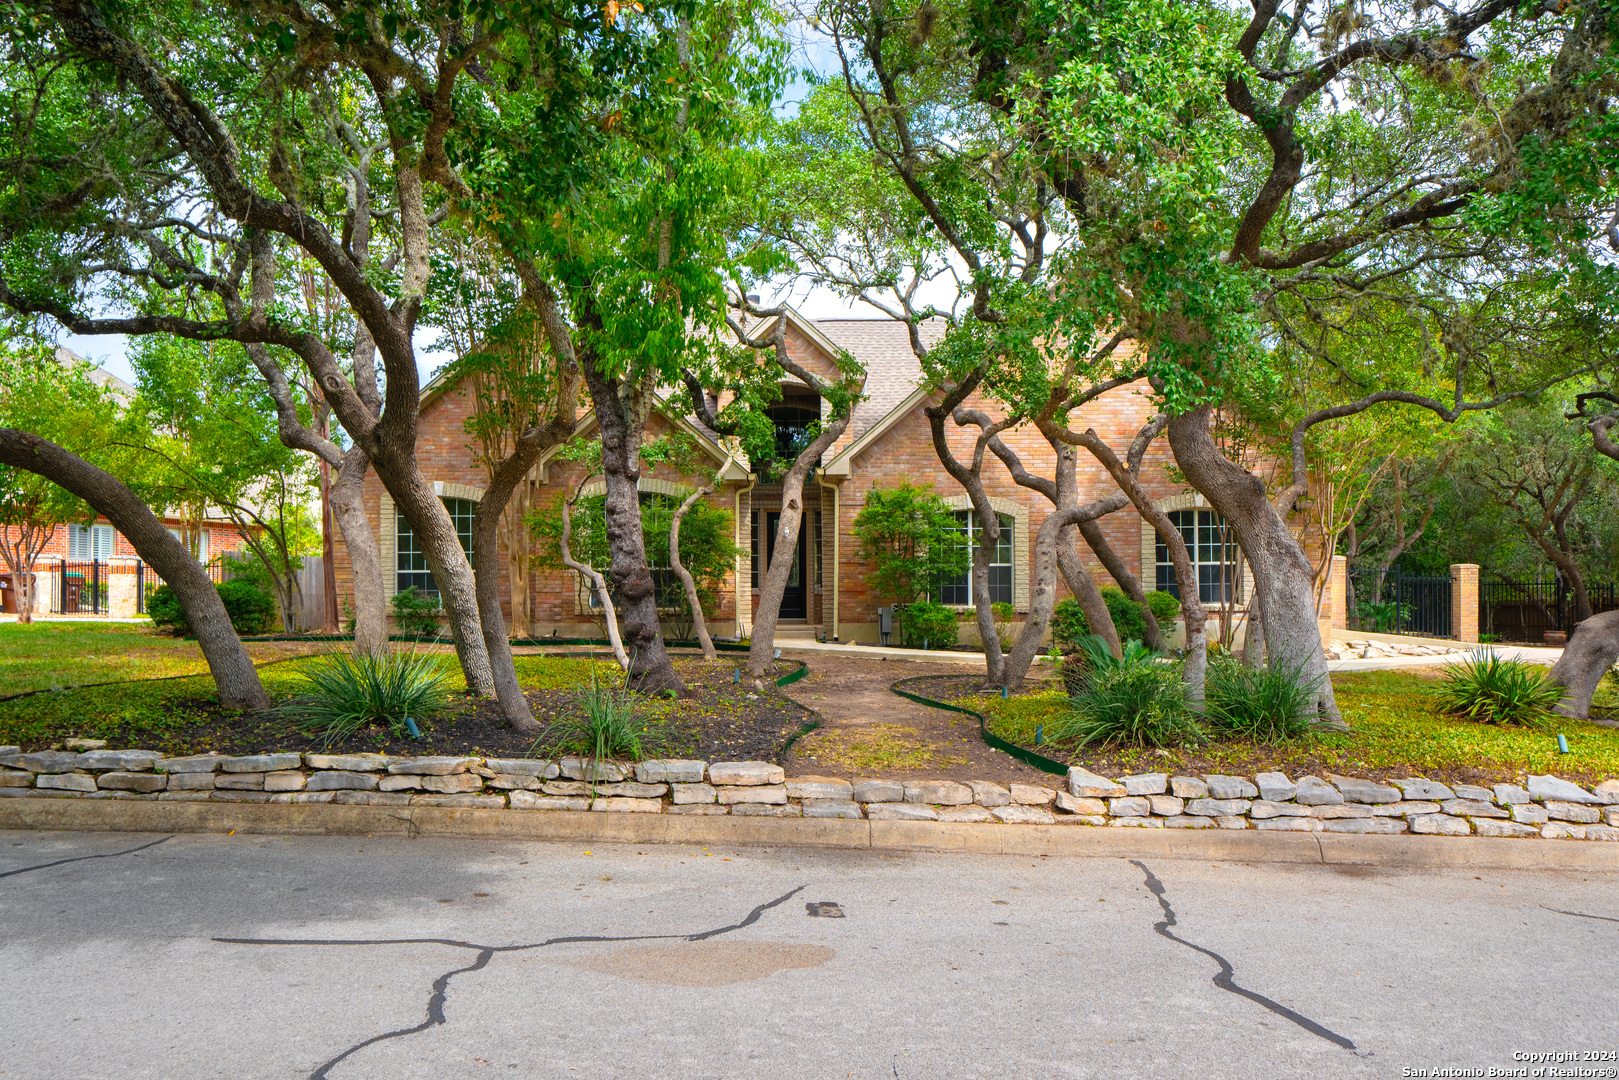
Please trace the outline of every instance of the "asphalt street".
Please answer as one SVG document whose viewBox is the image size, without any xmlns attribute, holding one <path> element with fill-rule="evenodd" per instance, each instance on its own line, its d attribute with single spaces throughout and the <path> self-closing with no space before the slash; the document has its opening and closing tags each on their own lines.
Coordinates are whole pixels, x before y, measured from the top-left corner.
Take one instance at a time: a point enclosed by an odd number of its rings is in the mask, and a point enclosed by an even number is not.
<svg viewBox="0 0 1619 1080">
<path fill-rule="evenodd" d="M 1401 1077 L 1420 1069 L 1536 1068 L 1514 1054 L 1619 1052 L 1619 881 L 1601 872 L 1462 871 L 1140 860 L 341 838 L 0 832 L 0 1077 L 11 1078 L 637 1078 L 716 1078 Z"/>
</svg>

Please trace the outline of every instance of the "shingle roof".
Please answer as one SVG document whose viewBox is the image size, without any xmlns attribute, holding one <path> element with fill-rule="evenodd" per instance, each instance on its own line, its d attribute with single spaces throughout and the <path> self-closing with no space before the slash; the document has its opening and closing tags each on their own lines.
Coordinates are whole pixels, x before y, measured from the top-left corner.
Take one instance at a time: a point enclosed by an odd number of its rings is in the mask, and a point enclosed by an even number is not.
<svg viewBox="0 0 1619 1080">
<path fill-rule="evenodd" d="M 820 319 L 811 321 L 825 336 L 865 365 L 868 373 L 865 389 L 868 398 L 857 407 L 850 429 L 852 437 L 857 438 L 901 403 L 923 381 L 920 363 L 911 348 L 906 325 L 891 319 L 870 318 L 866 319 Z M 930 346 L 943 339 L 946 327 L 944 320 L 931 320 L 919 327 L 923 345 Z"/>
</svg>

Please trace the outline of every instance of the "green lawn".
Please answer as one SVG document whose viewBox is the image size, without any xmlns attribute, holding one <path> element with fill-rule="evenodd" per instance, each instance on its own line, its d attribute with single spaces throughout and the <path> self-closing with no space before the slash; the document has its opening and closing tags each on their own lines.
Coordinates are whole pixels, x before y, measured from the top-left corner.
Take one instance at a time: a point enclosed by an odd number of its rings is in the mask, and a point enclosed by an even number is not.
<svg viewBox="0 0 1619 1080">
<path fill-rule="evenodd" d="M 149 625 L 72 622 L 39 622 L 29 625 L 8 622 L 0 623 L 0 696 L 34 690 L 111 680 L 152 678 L 207 671 L 195 642 L 155 633 Z"/>
<path fill-rule="evenodd" d="M 1593 782 L 1619 776 L 1619 730 L 1573 720 L 1558 720 L 1550 732 L 1519 728 L 1500 728 L 1446 717 L 1434 707 L 1436 679 L 1407 671 L 1379 671 L 1333 675 L 1332 681 L 1340 707 L 1353 730 L 1348 735 L 1322 734 L 1280 746 L 1258 746 L 1248 743 L 1217 743 L 1194 750 L 1157 751 L 1141 749 L 1052 754 L 1110 775 L 1150 771 L 1222 772 L 1242 775 L 1272 769 L 1294 774 L 1324 770 L 1345 774 L 1387 776 L 1423 775 L 1459 781 L 1520 779 L 1527 773 L 1550 773 Z M 1067 698 L 1058 693 L 1042 693 L 1004 700 L 987 696 L 960 702 L 986 714 L 993 732 L 1021 746 L 1033 747 L 1036 726 L 1067 708 Z M 1566 734 L 1572 753 L 1559 753 L 1555 734 Z"/>
<path fill-rule="evenodd" d="M 173 752 L 195 751 L 220 719 L 214 685 L 195 641 L 172 638 L 139 625 L 50 622 L 23 626 L 0 623 L 0 697 L 36 690 L 49 691 L 0 703 L 0 745 L 44 746 L 68 737 L 108 738 L 119 744 Z M 249 642 L 246 649 L 260 668 L 260 677 L 272 699 L 287 698 L 302 689 L 298 671 L 305 657 L 331 648 L 338 643 Z M 515 662 L 524 687 L 546 689 L 576 686 L 588 681 L 591 661 L 522 655 Z M 598 678 L 613 681 L 620 677 L 615 664 L 597 662 Z M 458 668 L 448 665 L 453 687 L 463 687 Z M 264 720 L 267 736 L 284 721 Z"/>
</svg>

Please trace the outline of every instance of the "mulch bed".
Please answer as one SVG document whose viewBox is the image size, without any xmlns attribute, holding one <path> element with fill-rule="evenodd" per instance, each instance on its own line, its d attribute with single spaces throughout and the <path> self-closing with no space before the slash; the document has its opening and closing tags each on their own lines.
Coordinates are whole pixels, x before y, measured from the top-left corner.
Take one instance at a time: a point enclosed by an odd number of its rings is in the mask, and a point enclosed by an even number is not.
<svg viewBox="0 0 1619 1080">
<path fill-rule="evenodd" d="M 384 729 L 367 729 L 330 746 L 301 732 L 285 718 L 269 713 L 234 713 L 203 697 L 173 699 L 169 706 L 189 719 L 166 739 L 153 739 L 150 730 L 121 732 L 102 726 L 98 733 L 113 748 L 140 747 L 175 756 L 211 752 L 238 755 L 272 752 L 380 753 L 406 755 L 457 755 L 498 757 L 545 756 L 548 735 L 518 732 L 507 727 L 493 701 L 462 696 L 454 712 L 420 724 L 424 738 L 396 737 Z M 733 681 L 736 662 L 723 658 L 710 665 L 699 656 L 675 656 L 675 666 L 688 688 L 681 700 L 643 699 L 643 715 L 656 720 L 662 744 L 648 749 L 647 756 L 686 757 L 708 761 L 777 760 L 814 715 L 773 687 L 760 691 Z M 580 688 L 531 690 L 526 694 L 537 719 L 549 724 L 578 713 Z M 778 675 L 792 671 L 796 665 L 782 664 Z M 23 749 L 45 749 L 46 744 Z"/>
</svg>

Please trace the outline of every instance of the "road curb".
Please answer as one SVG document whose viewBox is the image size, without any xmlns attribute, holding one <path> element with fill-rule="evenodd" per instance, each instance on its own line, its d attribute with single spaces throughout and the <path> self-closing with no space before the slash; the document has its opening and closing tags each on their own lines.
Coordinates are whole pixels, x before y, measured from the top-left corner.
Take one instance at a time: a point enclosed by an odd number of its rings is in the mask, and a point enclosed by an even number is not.
<svg viewBox="0 0 1619 1080">
<path fill-rule="evenodd" d="M 1053 826 L 824 819 L 787 819 L 436 807 L 383 807 L 355 805 L 144 802 L 20 799 L 0 803 L 0 829 L 306 835 L 352 835 L 595 843 L 729 845 L 1025 856 L 1142 857 L 1228 861 L 1381 866 L 1396 868 L 1466 868 L 1619 872 L 1619 844 L 1528 839 L 1316 834 L 1223 830 L 1162 830 L 1060 825 Z"/>
</svg>

